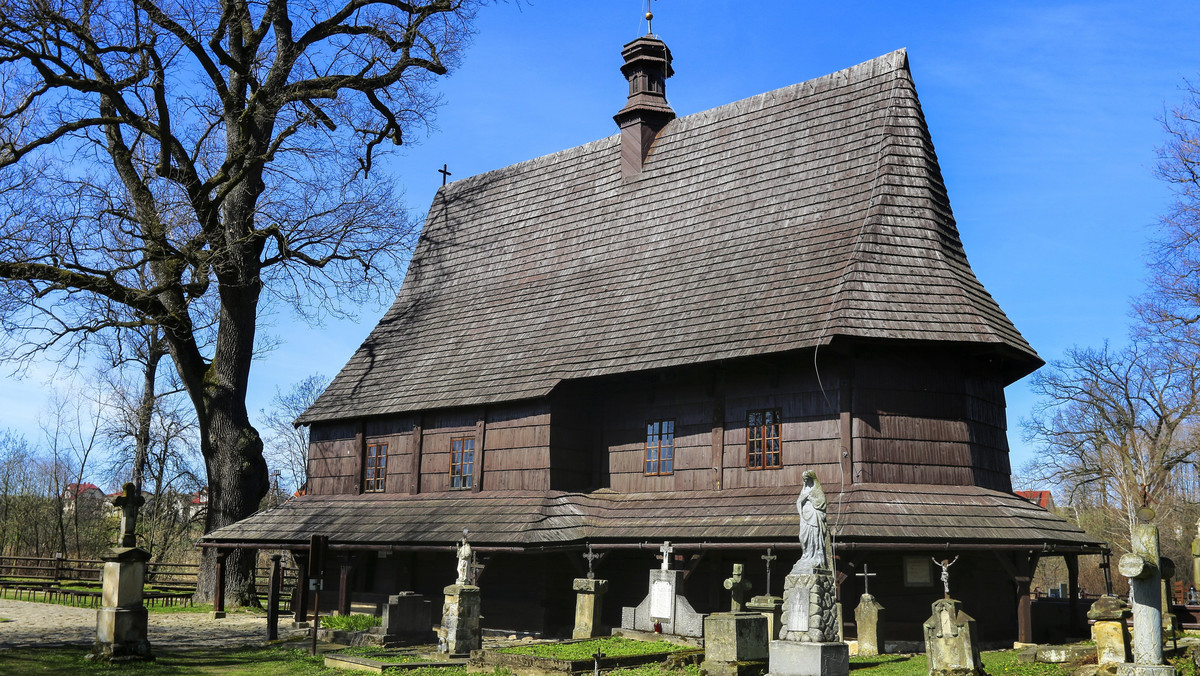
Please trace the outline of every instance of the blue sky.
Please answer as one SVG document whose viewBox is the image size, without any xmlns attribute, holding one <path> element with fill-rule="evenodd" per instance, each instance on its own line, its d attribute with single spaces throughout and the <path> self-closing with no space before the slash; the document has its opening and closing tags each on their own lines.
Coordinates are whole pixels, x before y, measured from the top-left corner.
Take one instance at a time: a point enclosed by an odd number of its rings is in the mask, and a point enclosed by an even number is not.
<svg viewBox="0 0 1200 676">
<path fill-rule="evenodd" d="M 1158 120 L 1179 99 L 1182 79 L 1200 73 L 1200 7 L 1194 2 L 819 3 L 786 1 L 664 0 L 654 2 L 654 31 L 671 47 L 676 74 L 666 88 L 676 113 L 685 115 L 839 70 L 905 46 L 966 250 L 976 274 L 1044 360 L 1057 359 L 1067 347 L 1126 339 L 1129 300 L 1143 289 L 1145 244 L 1170 198 L 1165 186 L 1154 177 L 1155 147 L 1164 140 Z M 619 71 L 621 45 L 645 32 L 644 0 L 526 0 L 483 8 L 477 34 L 458 71 L 440 83 L 445 100 L 432 133 L 383 167 L 398 178 L 409 207 L 422 214 L 442 179 L 436 170 L 446 163 L 457 179 L 615 134 L 612 116 L 623 104 L 626 86 Z M 258 364 L 252 374 L 251 411 L 266 407 L 273 392 L 318 371 L 333 376 L 386 308 L 363 307 L 357 319 L 310 328 L 278 315 L 269 330 L 287 341 Z M 0 427 L 13 427 L 35 437 L 33 418 L 43 405 L 48 366 L 35 366 L 24 380 L 0 379 Z M 1022 380 L 1007 389 L 1014 468 L 1028 460 L 1033 450 L 1022 443 L 1019 423 L 1035 401 Z"/>
</svg>

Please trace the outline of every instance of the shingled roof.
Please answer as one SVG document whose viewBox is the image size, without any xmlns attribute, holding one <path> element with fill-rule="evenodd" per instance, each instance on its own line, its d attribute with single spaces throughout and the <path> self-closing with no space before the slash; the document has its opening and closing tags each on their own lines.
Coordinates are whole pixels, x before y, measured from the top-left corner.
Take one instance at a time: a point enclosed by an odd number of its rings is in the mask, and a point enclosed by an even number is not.
<svg viewBox="0 0 1200 676">
<path fill-rule="evenodd" d="M 263 546 L 303 545 L 312 533 L 330 533 L 331 543 L 352 546 L 405 546 L 452 545 L 467 527 L 474 545 L 536 548 L 635 540 L 687 542 L 794 541 L 799 527 L 794 486 L 769 488 L 634 494 L 622 494 L 604 490 L 591 493 L 494 491 L 477 494 L 410 495 L 394 494 L 303 496 L 206 535 L 205 542 Z M 828 519 L 844 546 L 863 547 L 875 544 L 895 548 L 907 544 L 928 548 L 931 543 L 975 544 L 1014 548 L 1100 549 L 1104 546 L 1069 523 L 1015 495 L 974 486 L 854 484 L 842 492 L 827 484 Z"/>
<path fill-rule="evenodd" d="M 435 198 L 400 294 L 378 325 L 299 423 L 540 397 L 564 380 L 810 348 L 845 338 L 934 341 L 985 346 L 1001 356 L 1014 380 L 1042 362 L 974 276 L 963 251 L 933 148 L 908 68 L 906 51 L 900 50 L 837 73 L 671 121 L 661 133 L 638 176 L 622 177 L 619 135 L 449 184 Z"/>
</svg>

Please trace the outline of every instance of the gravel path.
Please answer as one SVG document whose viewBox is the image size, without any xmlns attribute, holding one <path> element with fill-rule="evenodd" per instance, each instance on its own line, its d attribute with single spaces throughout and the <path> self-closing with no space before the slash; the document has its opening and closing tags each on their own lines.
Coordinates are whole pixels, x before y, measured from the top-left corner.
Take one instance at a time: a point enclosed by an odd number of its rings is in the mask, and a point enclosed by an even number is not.
<svg viewBox="0 0 1200 676">
<path fill-rule="evenodd" d="M 57 645 L 91 645 L 96 639 L 96 609 L 0 599 L 0 617 L 11 621 L 0 622 L 0 649 Z M 263 644 L 266 639 L 266 615 L 235 614 L 220 620 L 212 620 L 207 613 L 181 613 L 157 614 L 152 612 L 149 616 L 148 637 L 152 647 L 188 648 L 201 647 L 238 647 L 249 644 Z M 304 630 L 290 629 L 290 618 L 281 618 L 279 629 L 280 639 L 302 634 Z"/>
</svg>

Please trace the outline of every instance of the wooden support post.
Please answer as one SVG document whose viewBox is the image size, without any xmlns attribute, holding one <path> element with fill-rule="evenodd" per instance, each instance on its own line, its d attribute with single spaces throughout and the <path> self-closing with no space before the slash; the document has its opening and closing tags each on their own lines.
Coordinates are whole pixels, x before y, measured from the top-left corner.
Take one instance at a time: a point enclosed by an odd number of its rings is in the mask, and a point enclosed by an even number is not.
<svg viewBox="0 0 1200 676">
<path fill-rule="evenodd" d="M 839 424 L 840 438 L 839 459 L 841 466 L 841 474 L 850 484 L 862 481 L 861 471 L 857 477 L 854 473 L 853 444 L 853 386 L 854 370 L 853 355 L 847 355 L 844 361 L 843 372 L 839 382 Z"/>
<path fill-rule="evenodd" d="M 282 579 L 281 560 L 281 554 L 271 554 L 270 559 L 271 563 L 268 593 L 267 624 L 267 640 L 278 640 L 279 603 Z"/>
<path fill-rule="evenodd" d="M 1067 554 L 1062 557 L 1067 568 L 1068 578 L 1068 614 L 1067 629 L 1070 635 L 1076 637 L 1082 637 L 1079 614 L 1078 554 Z"/>
<path fill-rule="evenodd" d="M 475 450 L 473 458 L 474 462 L 471 492 L 480 492 L 484 481 L 484 462 L 486 435 L 486 424 L 487 408 L 483 407 L 478 418 L 475 431 Z"/>
<path fill-rule="evenodd" d="M 1037 555 L 1033 553 L 1016 552 L 1015 557 L 1015 573 L 1014 577 L 1017 599 L 1018 643 L 1033 644 L 1032 614 L 1030 592 L 1030 585 L 1034 570 L 1036 569 Z"/>
<path fill-rule="evenodd" d="M 415 494 L 420 493 L 420 475 L 422 455 L 423 431 L 422 418 L 418 416 L 414 424 L 412 435 L 410 439 L 411 461 L 409 487 L 409 494 Z"/>
<path fill-rule="evenodd" d="M 297 565 L 295 588 L 292 599 L 292 603 L 294 615 L 294 622 L 302 623 L 307 621 L 308 609 L 308 599 L 309 557 L 307 552 L 295 549 L 292 553 Z"/>
<path fill-rule="evenodd" d="M 225 592 L 226 560 L 229 554 L 229 550 L 218 550 L 216 557 L 215 586 L 213 619 L 225 618 Z"/>
<path fill-rule="evenodd" d="M 344 616 L 350 614 L 351 608 L 349 587 L 350 577 L 353 567 L 353 554 L 341 554 L 339 557 L 340 568 L 338 598 L 338 614 Z"/>
</svg>

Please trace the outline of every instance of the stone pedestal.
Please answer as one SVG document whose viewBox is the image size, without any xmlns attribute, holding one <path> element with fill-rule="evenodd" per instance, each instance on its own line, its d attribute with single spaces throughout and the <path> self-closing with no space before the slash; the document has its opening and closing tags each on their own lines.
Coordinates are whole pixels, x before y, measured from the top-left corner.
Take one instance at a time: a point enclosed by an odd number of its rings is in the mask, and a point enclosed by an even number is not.
<svg viewBox="0 0 1200 676">
<path fill-rule="evenodd" d="M 445 600 L 443 608 L 441 628 L 439 632 L 439 651 L 448 653 L 453 656 L 466 656 L 473 650 L 481 649 L 480 606 L 480 588 L 473 585 L 455 585 L 444 587 Z"/>
<path fill-rule="evenodd" d="M 1116 673 L 1116 665 L 1132 661 L 1130 646 L 1131 637 L 1125 621 L 1132 614 L 1129 606 L 1116 596 L 1105 595 L 1095 601 L 1087 614 L 1088 618 L 1093 621 L 1091 636 L 1096 646 L 1097 664 L 1103 670 L 1110 673 Z"/>
<path fill-rule="evenodd" d="M 405 591 L 388 597 L 388 603 L 383 607 L 382 626 L 371 628 L 370 632 L 381 637 L 381 642 L 384 647 L 395 647 L 428 643 L 436 639 L 432 627 L 432 612 L 430 600 L 412 591 Z"/>
<path fill-rule="evenodd" d="M 838 642 L 822 642 L 818 643 L 786 640 L 776 640 L 769 643 L 769 676 L 846 676 L 849 672 L 849 651 L 846 643 Z"/>
<path fill-rule="evenodd" d="M 773 676 L 846 676 L 849 671 L 849 646 L 840 640 L 839 614 L 832 571 L 816 567 L 811 573 L 800 572 L 786 576 L 779 639 L 769 643 L 769 673 Z"/>
<path fill-rule="evenodd" d="M 932 615 L 924 624 L 925 645 L 931 676 L 954 676 L 983 675 L 983 670 L 979 650 L 975 620 L 962 611 L 960 601 L 947 598 L 932 603 Z"/>
<path fill-rule="evenodd" d="M 108 556 L 103 557 L 104 564 L 102 574 L 102 606 L 97 612 L 97 640 L 88 658 L 109 661 L 154 660 L 147 637 L 147 611 L 143 605 L 143 589 L 146 565 L 151 555 L 144 550 L 134 547 L 122 547 L 113 550 Z"/>
<path fill-rule="evenodd" d="M 768 656 L 768 643 L 769 639 L 767 618 L 757 612 L 725 612 L 712 614 L 704 619 L 705 658 L 700 668 L 710 676 L 735 676 L 753 671 L 760 672 Z"/>
<path fill-rule="evenodd" d="M 818 643 L 837 642 L 840 634 L 836 601 L 836 588 L 831 571 L 824 569 L 815 569 L 813 573 L 807 574 L 788 575 L 785 579 L 785 588 L 782 612 L 782 625 L 778 639 Z"/>
<path fill-rule="evenodd" d="M 861 656 L 875 656 L 884 652 L 884 635 L 885 609 L 871 594 L 863 594 L 855 611 L 855 617 L 857 629 L 857 654 Z"/>
<path fill-rule="evenodd" d="M 695 611 L 682 593 L 682 571 L 654 569 L 650 571 L 650 582 L 649 593 L 637 607 L 624 607 L 622 613 L 621 628 L 644 632 L 654 632 L 658 628 L 658 633 L 696 638 L 703 637 L 703 616 Z"/>
<path fill-rule="evenodd" d="M 768 624 L 768 637 L 774 638 L 778 636 L 782 623 L 782 597 L 762 595 L 753 597 L 746 605 L 747 610 L 759 612 L 767 618 Z"/>
<path fill-rule="evenodd" d="M 578 578 L 573 581 L 573 589 L 577 594 L 577 599 L 574 625 L 572 639 L 592 638 L 601 635 L 601 613 L 603 597 L 608 588 L 608 581 L 601 579 Z"/>
</svg>

